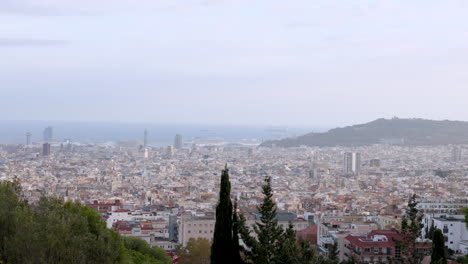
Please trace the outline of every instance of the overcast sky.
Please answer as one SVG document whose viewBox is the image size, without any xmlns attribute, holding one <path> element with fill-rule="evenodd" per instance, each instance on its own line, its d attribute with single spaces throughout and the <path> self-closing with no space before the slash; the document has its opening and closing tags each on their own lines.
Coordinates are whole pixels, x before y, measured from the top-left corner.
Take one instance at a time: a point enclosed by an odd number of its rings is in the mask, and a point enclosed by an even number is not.
<svg viewBox="0 0 468 264">
<path fill-rule="evenodd" d="M 0 0 L 0 120 L 52 120 L 119 121 L 162 123 L 235 124 L 334 126 L 365 122 L 381 117 L 418 117 L 436 119 L 468 120 L 468 1 L 464 0 L 291 0 L 79 0 Z"/>
</svg>

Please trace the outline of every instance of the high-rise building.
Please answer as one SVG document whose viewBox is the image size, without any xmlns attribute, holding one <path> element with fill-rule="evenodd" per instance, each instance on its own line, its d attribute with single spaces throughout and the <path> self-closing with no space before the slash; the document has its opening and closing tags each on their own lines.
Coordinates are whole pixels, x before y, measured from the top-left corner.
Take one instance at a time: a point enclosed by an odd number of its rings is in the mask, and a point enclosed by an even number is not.
<svg viewBox="0 0 468 264">
<path fill-rule="evenodd" d="M 182 135 L 178 134 L 176 134 L 174 144 L 174 148 L 178 150 L 182 149 L 183 147 L 183 139 Z"/>
<path fill-rule="evenodd" d="M 51 152 L 51 147 L 50 143 L 44 143 L 43 146 L 42 151 L 42 155 L 45 156 L 49 156 Z"/>
<path fill-rule="evenodd" d="M 452 150 L 452 155 L 451 160 L 454 162 L 458 162 L 462 160 L 462 152 L 461 148 L 457 147 L 454 147 Z"/>
<path fill-rule="evenodd" d="M 26 145 L 30 145 L 31 143 L 31 134 L 32 133 L 28 132 L 26 134 Z"/>
<path fill-rule="evenodd" d="M 144 136 L 143 147 L 146 148 L 147 148 L 148 138 L 148 133 L 146 129 L 144 131 Z"/>
<path fill-rule="evenodd" d="M 344 159 L 343 170 L 344 174 L 353 174 L 357 175 L 360 173 L 361 161 L 361 153 L 347 152 L 344 155 Z"/>
<path fill-rule="evenodd" d="M 45 142 L 52 141 L 53 137 L 53 127 L 49 126 L 44 129 L 43 135 L 43 139 Z"/>
</svg>

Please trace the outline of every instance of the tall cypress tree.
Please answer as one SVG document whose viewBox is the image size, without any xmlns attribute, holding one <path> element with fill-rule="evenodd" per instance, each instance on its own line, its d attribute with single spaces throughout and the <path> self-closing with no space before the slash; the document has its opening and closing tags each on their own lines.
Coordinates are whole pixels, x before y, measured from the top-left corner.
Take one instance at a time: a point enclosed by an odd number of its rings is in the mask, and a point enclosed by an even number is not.
<svg viewBox="0 0 468 264">
<path fill-rule="evenodd" d="M 233 242 L 233 224 L 232 220 L 233 212 L 232 203 L 230 197 L 230 192 L 231 188 L 229 178 L 229 171 L 226 164 L 226 168 L 222 171 L 219 200 L 216 210 L 216 220 L 213 241 L 211 249 L 211 264 L 230 264 L 233 260 L 233 252 L 232 248 Z"/>
<path fill-rule="evenodd" d="M 433 236 L 433 244 L 431 258 L 431 263 L 440 264 L 447 264 L 447 258 L 445 244 L 445 239 L 440 229 L 436 229 Z"/>
</svg>

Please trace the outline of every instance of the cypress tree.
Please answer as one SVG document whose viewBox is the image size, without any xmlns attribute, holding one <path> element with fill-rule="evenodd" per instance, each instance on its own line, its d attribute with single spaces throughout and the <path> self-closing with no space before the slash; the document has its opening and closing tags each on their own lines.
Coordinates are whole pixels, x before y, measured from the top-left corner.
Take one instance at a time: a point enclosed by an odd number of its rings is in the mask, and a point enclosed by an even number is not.
<svg viewBox="0 0 468 264">
<path fill-rule="evenodd" d="M 431 258 L 431 263 L 442 264 L 447 264 L 447 260 L 445 244 L 445 240 L 441 230 L 437 229 L 434 233 L 433 238 L 433 244 Z"/>
<path fill-rule="evenodd" d="M 233 260 L 233 252 L 232 248 L 233 242 L 233 220 L 232 222 L 233 212 L 232 203 L 230 197 L 230 190 L 231 188 L 229 178 L 229 171 L 226 164 L 226 168 L 222 171 L 219 200 L 216 210 L 216 220 L 213 241 L 211 249 L 211 264 L 230 264 Z"/>
</svg>

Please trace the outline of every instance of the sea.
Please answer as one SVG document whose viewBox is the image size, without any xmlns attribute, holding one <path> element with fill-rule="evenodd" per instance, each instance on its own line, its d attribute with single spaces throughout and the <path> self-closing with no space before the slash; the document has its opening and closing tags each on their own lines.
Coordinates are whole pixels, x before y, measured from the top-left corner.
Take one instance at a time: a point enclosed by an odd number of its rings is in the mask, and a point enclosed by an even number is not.
<svg viewBox="0 0 468 264">
<path fill-rule="evenodd" d="M 153 146 L 165 146 L 174 144 L 174 139 L 176 134 L 181 134 L 186 145 L 193 141 L 208 139 L 214 139 L 230 143 L 234 143 L 244 141 L 261 141 L 300 136 L 307 133 L 324 131 L 324 128 L 305 127 L 234 125 L 214 125 L 170 124 L 134 123 L 112 122 L 88 122 L 66 121 L 0 121 L 0 144 L 26 144 L 26 132 L 31 133 L 31 143 L 43 141 L 43 132 L 45 128 L 51 126 L 53 129 L 53 141 L 60 142 L 100 143 L 105 142 L 131 141 L 136 140 L 143 141 L 145 129 L 147 131 L 148 143 Z"/>
</svg>

